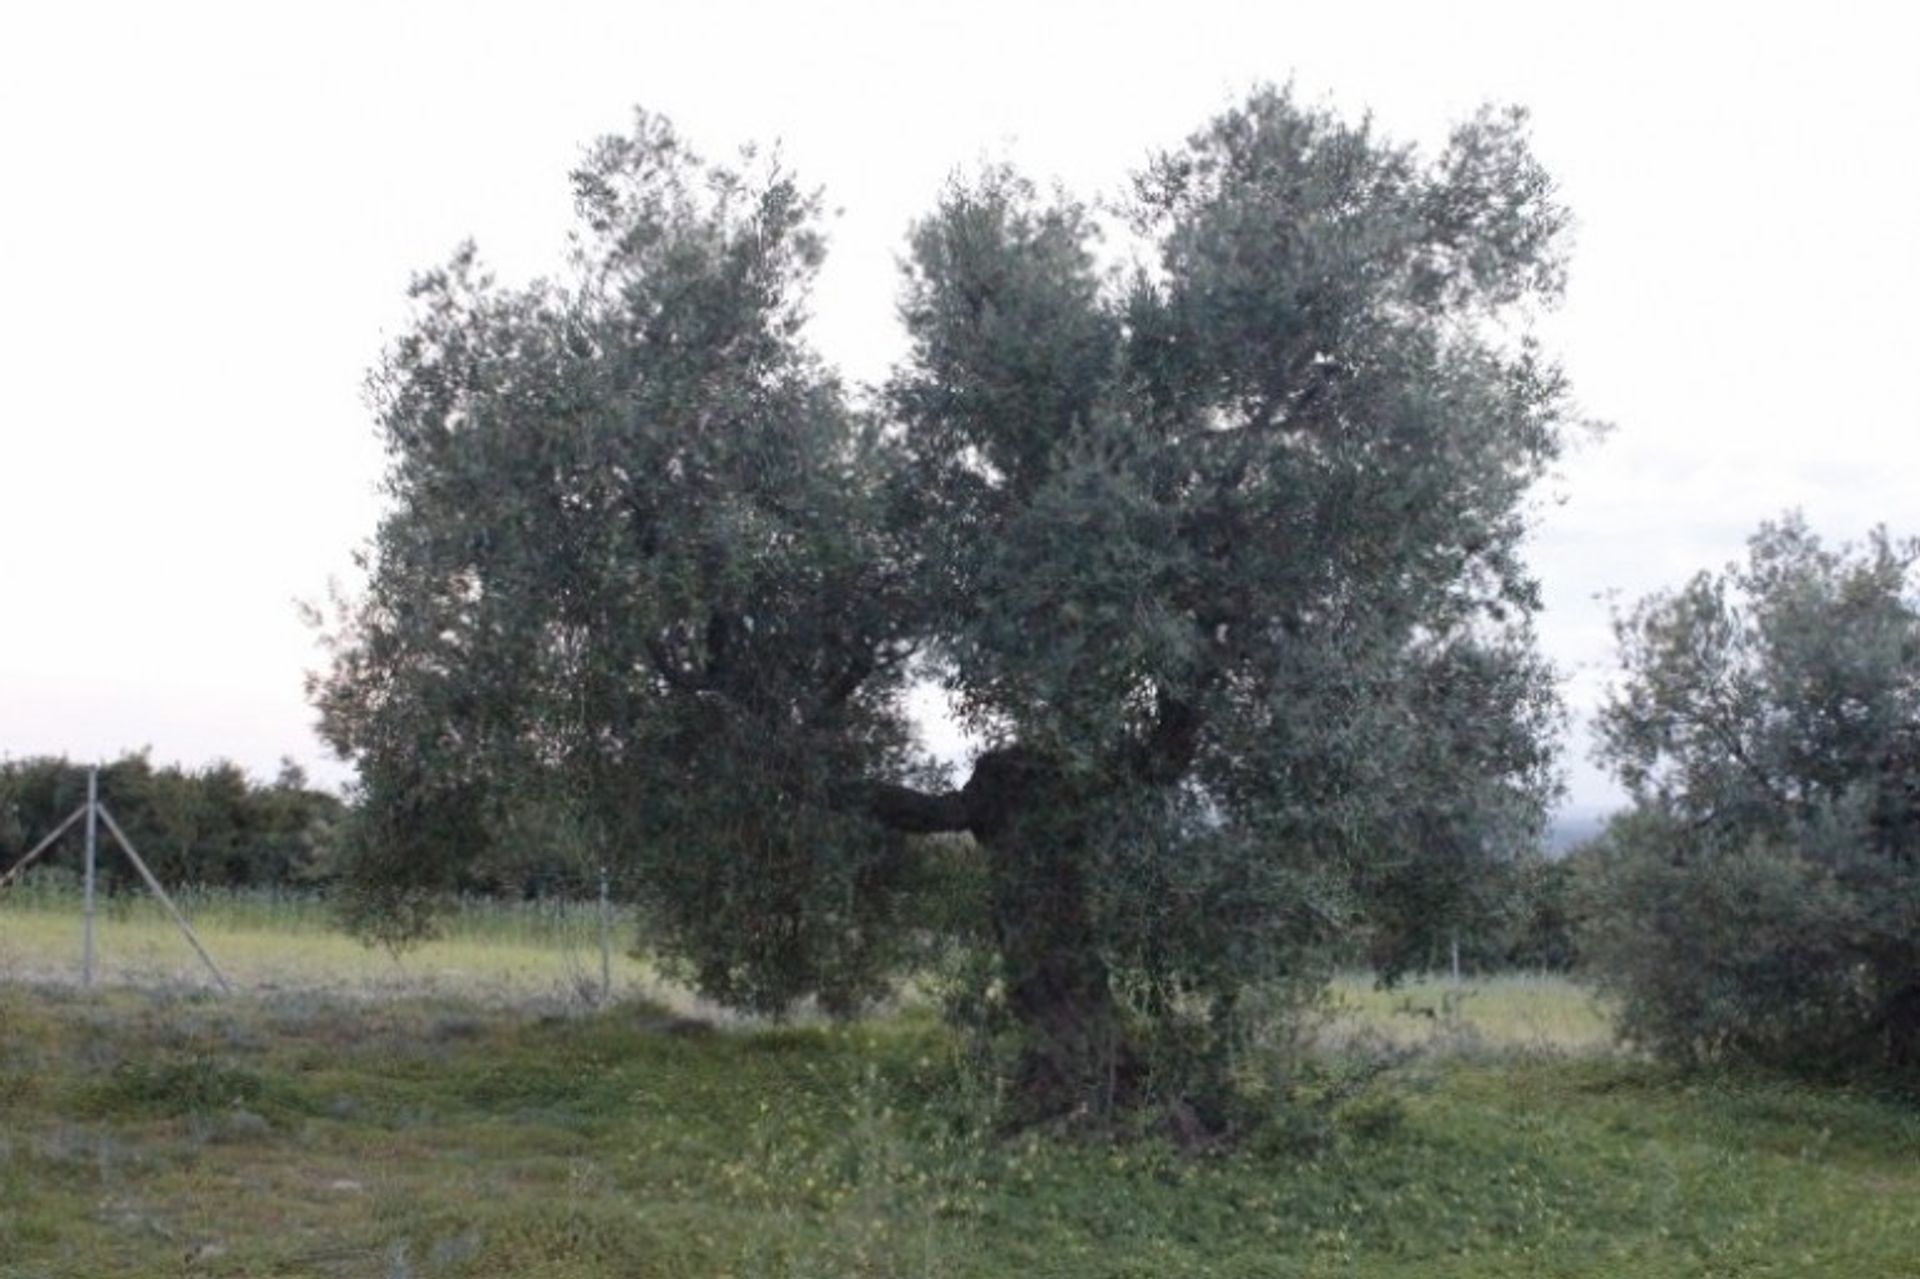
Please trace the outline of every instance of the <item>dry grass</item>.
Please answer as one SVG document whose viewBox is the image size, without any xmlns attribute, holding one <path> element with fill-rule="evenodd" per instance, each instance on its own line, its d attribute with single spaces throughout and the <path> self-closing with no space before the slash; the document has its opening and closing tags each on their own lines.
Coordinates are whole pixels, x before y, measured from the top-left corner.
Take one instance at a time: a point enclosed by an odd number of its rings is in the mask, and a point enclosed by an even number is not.
<svg viewBox="0 0 1920 1279">
<path fill-rule="evenodd" d="M 590 907 L 562 910 L 530 903 L 521 909 L 494 906 L 451 919 L 445 936 L 399 952 L 364 943 L 336 929 L 324 905 L 311 897 L 267 904 L 264 900 L 213 897 L 183 902 L 208 952 L 238 992 L 322 992 L 337 998 L 381 1000 L 450 997 L 497 1006 L 643 998 L 691 1005 L 690 997 L 668 985 L 645 959 L 630 953 L 634 930 L 630 918 L 616 921 L 609 963 L 610 990 L 603 993 L 598 921 Z M 175 924 L 151 901 L 136 899 L 104 904 L 96 919 L 96 979 L 100 985 L 188 990 L 216 985 Z M 82 969 L 83 925 L 78 900 L 66 894 L 0 898 L 0 979 L 39 985 L 78 983 Z"/>
<path fill-rule="evenodd" d="M 1336 1044 L 1364 1038 L 1395 1048 L 1448 1052 L 1588 1056 L 1610 1055 L 1619 1051 L 1609 1012 L 1597 997 L 1564 976 L 1549 974 L 1510 974 L 1455 981 L 1434 975 L 1410 980 L 1385 990 L 1363 975 L 1346 976 L 1334 984 L 1332 1014 L 1325 1035 Z"/>
<path fill-rule="evenodd" d="M 181 899 L 210 953 L 239 992 L 310 992 L 346 999 L 454 998 L 497 1007 L 601 1002 L 600 920 L 591 903 L 463 903 L 450 913 L 441 937 L 398 953 L 343 934 L 319 898 L 211 894 Z M 1438 975 L 1413 979 L 1385 991 L 1360 973 L 1336 981 L 1324 1041 L 1339 1046 L 1362 1040 L 1396 1049 L 1454 1052 L 1524 1052 L 1589 1056 L 1616 1052 L 1609 1014 L 1589 992 L 1561 975 L 1521 974 L 1474 978 L 1458 984 Z M 188 990 L 213 987 L 213 980 L 170 919 L 149 898 L 135 897 L 103 902 L 96 921 L 97 981 L 102 985 Z M 79 982 L 83 927 L 78 897 L 67 891 L 0 894 L 0 979 L 39 985 Z M 613 921 L 610 1001 L 639 998 L 711 1019 L 728 1020 L 723 1013 L 663 979 L 647 958 L 632 951 L 637 925 L 624 911 Z"/>
</svg>

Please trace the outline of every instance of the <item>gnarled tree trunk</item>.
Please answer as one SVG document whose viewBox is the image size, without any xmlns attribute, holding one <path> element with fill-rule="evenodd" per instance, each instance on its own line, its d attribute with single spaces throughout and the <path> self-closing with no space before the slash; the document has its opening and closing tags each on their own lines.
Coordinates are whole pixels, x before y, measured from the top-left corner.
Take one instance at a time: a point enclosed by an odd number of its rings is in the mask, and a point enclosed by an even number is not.
<svg viewBox="0 0 1920 1279">
<path fill-rule="evenodd" d="M 1018 745 L 983 753 L 962 791 L 935 795 L 887 783 L 864 787 L 865 804 L 876 818 L 893 829 L 920 834 L 953 831 L 969 832 L 986 851 L 991 881 L 990 919 L 1005 984 L 1005 1006 L 1021 1030 L 1023 1042 L 1013 1081 L 1023 1109 L 1036 1118 L 1105 1111 L 1138 1098 L 1140 1059 L 1129 1043 L 1090 915 L 1086 834 L 1092 797 L 1077 794 L 1056 764 Z"/>
<path fill-rule="evenodd" d="M 963 792 L 970 831 L 987 851 L 992 883 L 991 922 L 1002 965 L 1007 1009 L 1022 1029 L 1024 1042 L 1013 1080 L 1022 1104 L 1040 1117 L 1106 1111 L 1132 1102 L 1139 1083 L 1139 1061 L 1129 1043 L 1092 924 L 1087 879 L 1087 800 L 1074 794 L 1056 766 L 1026 750 L 1016 747 L 983 755 Z"/>
</svg>

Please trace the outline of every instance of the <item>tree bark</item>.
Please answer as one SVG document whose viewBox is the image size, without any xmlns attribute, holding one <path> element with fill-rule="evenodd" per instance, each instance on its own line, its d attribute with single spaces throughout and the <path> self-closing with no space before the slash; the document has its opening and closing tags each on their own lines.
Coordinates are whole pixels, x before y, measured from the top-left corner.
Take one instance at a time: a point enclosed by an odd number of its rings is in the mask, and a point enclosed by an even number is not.
<svg viewBox="0 0 1920 1279">
<path fill-rule="evenodd" d="M 867 782 L 859 784 L 860 799 L 872 817 L 886 828 L 905 834 L 959 833 L 969 829 L 967 809 L 961 792 L 928 793 L 898 784 L 882 782 Z"/>
<path fill-rule="evenodd" d="M 960 830 L 971 834 L 987 852 L 992 890 L 989 906 L 993 935 L 1001 958 L 1007 1009 L 1021 1029 L 1023 1044 L 1013 1080 L 1023 1108 L 1035 1118 L 1110 1111 L 1135 1099 L 1140 1075 L 1138 1056 L 1128 1043 L 1106 965 L 1100 956 L 1090 914 L 1086 860 L 1090 797 L 1077 794 L 1056 765 L 1020 745 L 983 753 L 961 791 L 932 794 L 893 784 L 867 783 L 862 793 L 870 815 L 892 829 L 916 835 Z"/>
<path fill-rule="evenodd" d="M 963 792 L 971 831 L 987 851 L 992 884 L 992 926 L 1001 957 L 1007 1008 L 1024 1033 L 1013 1082 L 1023 1105 L 1035 1118 L 1109 1112 L 1132 1103 L 1139 1088 L 1139 1060 L 1129 1042 L 1092 924 L 1087 879 L 1087 801 L 1067 784 L 1057 766 L 1016 746 L 982 756 Z"/>
<path fill-rule="evenodd" d="M 1036 1117 L 1108 1112 L 1138 1101 L 1143 1083 L 1141 1057 L 1129 1041 L 1106 963 L 1100 953 L 1091 912 L 1088 839 L 1095 812 L 1109 795 L 1070 781 L 1057 763 L 1019 744 L 983 753 L 962 790 L 931 794 L 893 783 L 861 783 L 858 800 L 879 823 L 903 833 L 969 832 L 987 852 L 991 884 L 990 921 L 1002 964 L 1005 1006 L 1021 1029 L 1024 1041 L 1014 1081 L 1026 1109 Z M 1194 704 L 1161 692 L 1153 723 L 1119 759 L 1111 785 L 1167 786 L 1175 784 L 1192 768 L 1204 719 Z"/>
</svg>

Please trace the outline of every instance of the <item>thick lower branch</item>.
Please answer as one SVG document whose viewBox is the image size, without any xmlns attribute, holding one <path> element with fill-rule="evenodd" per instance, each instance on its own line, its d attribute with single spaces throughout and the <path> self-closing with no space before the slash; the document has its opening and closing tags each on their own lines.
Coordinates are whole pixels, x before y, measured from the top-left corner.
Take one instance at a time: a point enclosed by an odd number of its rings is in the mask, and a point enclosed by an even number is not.
<svg viewBox="0 0 1920 1279">
<path fill-rule="evenodd" d="M 1130 1044 L 1097 937 L 1087 876 L 1091 873 L 1087 845 L 1093 799 L 1053 760 L 1020 745 L 989 750 L 976 759 L 969 781 L 958 792 L 928 793 L 895 783 L 865 782 L 849 788 L 848 797 L 890 829 L 909 834 L 968 831 L 984 850 L 991 886 L 987 908 L 1003 973 L 1005 1007 L 1025 1037 L 1014 1080 L 1024 1108 L 1045 1117 L 1109 1110 L 1132 1102 L 1139 1088 L 1139 1062 Z M 1164 711 L 1152 761 L 1158 767 L 1185 767 L 1198 719 L 1182 709 Z"/>
<path fill-rule="evenodd" d="M 876 821 L 895 832 L 918 835 L 965 831 L 970 828 L 967 807 L 960 792 L 929 793 L 894 783 L 869 781 L 857 784 L 857 799 Z"/>
</svg>

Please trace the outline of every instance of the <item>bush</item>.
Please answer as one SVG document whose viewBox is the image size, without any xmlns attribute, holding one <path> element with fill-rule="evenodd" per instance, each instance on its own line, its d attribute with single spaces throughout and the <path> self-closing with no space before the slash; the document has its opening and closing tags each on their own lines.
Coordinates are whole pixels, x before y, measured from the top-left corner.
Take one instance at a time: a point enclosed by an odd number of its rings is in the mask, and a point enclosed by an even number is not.
<svg viewBox="0 0 1920 1279">
<path fill-rule="evenodd" d="M 1619 624 L 1626 678 L 1602 717 L 1603 752 L 1636 800 L 1633 812 L 1615 822 L 1583 873 L 1589 916 L 1582 945 L 1601 983 L 1621 999 L 1627 1036 L 1676 1060 L 1743 1059 L 1814 1072 L 1920 1069 L 1920 634 L 1912 576 L 1920 546 L 1876 535 L 1866 548 L 1825 549 L 1796 517 L 1756 534 L 1747 565 L 1647 601 Z"/>
<path fill-rule="evenodd" d="M 1895 1056 L 1884 1014 L 1907 979 L 1905 974 L 1878 972 L 1869 957 L 1881 946 L 1869 904 L 1859 898 L 1828 860 L 1791 841 L 1756 838 L 1746 847 L 1675 859 L 1670 852 L 1685 837 L 1656 821 L 1627 822 L 1614 836 L 1611 855 L 1592 862 L 1590 883 L 1598 901 L 1583 944 L 1604 985 L 1620 998 L 1622 1034 L 1671 1060 L 1693 1063 L 1733 1057 L 1812 1074 Z"/>
</svg>

